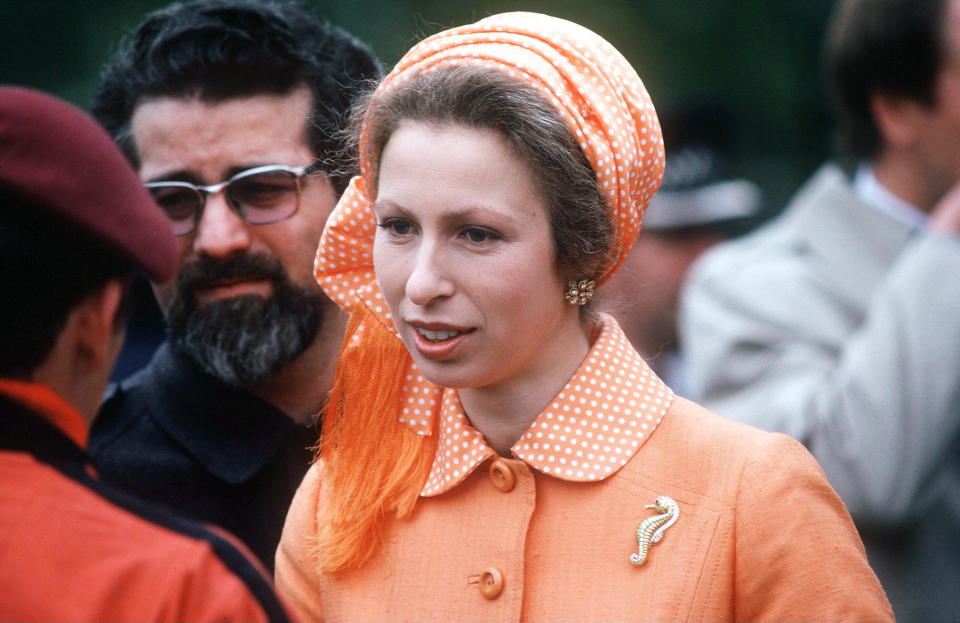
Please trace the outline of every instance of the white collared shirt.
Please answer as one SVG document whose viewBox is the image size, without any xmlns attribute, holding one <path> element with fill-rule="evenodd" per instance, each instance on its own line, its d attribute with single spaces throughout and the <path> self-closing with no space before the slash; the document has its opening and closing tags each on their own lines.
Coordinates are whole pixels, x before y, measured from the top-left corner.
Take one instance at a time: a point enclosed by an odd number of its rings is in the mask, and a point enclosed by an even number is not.
<svg viewBox="0 0 960 623">
<path fill-rule="evenodd" d="M 916 207 L 894 195 L 877 180 L 872 166 L 864 163 L 858 166 L 853 181 L 853 191 L 865 204 L 895 220 L 917 230 L 925 229 L 928 219 L 928 215 Z"/>
</svg>

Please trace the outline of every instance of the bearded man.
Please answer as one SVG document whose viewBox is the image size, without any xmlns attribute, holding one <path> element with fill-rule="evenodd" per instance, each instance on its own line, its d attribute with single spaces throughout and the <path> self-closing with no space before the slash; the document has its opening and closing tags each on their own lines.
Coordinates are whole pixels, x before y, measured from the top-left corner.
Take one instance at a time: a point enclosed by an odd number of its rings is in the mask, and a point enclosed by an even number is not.
<svg viewBox="0 0 960 623">
<path fill-rule="evenodd" d="M 92 112 L 121 146 L 171 223 L 178 246 L 179 267 L 176 279 L 151 285 L 170 328 L 168 338 L 146 368 L 121 384 L 107 400 L 93 428 L 90 451 L 103 478 L 184 515 L 224 527 L 242 539 L 271 570 L 286 510 L 312 455 L 317 436 L 314 420 L 327 393 L 344 321 L 313 280 L 312 261 L 325 221 L 351 174 L 342 161 L 341 124 L 363 82 L 379 77 L 380 66 L 367 47 L 346 33 L 328 25 L 297 4 L 231 0 L 202 0 L 175 4 L 149 14 L 103 71 Z"/>
</svg>

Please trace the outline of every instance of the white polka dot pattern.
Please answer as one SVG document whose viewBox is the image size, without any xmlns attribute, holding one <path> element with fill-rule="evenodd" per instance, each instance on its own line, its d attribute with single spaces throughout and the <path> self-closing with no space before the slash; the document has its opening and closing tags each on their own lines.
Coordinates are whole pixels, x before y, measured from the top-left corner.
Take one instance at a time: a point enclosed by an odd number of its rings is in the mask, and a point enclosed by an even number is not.
<svg viewBox="0 0 960 623">
<path fill-rule="evenodd" d="M 576 373 L 512 448 L 513 454 L 541 472 L 566 480 L 579 482 L 603 480 L 623 467 L 653 433 L 671 404 L 674 394 L 653 372 L 637 353 L 612 317 L 601 313 L 600 330 L 588 355 Z M 452 489 L 495 452 L 486 444 L 480 432 L 471 426 L 463 411 L 456 390 L 445 390 L 441 408 L 437 453 L 421 495 L 434 496 Z"/>
<path fill-rule="evenodd" d="M 591 31 L 571 22 L 539 14 L 518 12 L 495 15 L 470 25 L 441 32 L 418 43 L 403 57 L 377 90 L 382 93 L 417 72 L 468 63 L 497 68 L 538 89 L 559 111 L 593 167 L 611 212 L 615 233 L 611 264 L 598 281 L 602 282 L 618 268 L 634 244 L 647 203 L 659 187 L 663 175 L 664 151 L 655 109 L 639 76 L 613 46 Z M 353 179 L 326 223 L 314 265 L 315 277 L 328 296 L 348 313 L 358 303 L 368 307 L 393 334 L 397 332 L 374 276 L 372 252 L 376 226 L 368 183 L 375 166 L 364 136 L 360 142 L 361 175 Z M 442 391 L 419 375 L 411 359 L 402 393 L 402 420 L 420 434 L 431 434 Z M 353 334 L 347 344 L 362 347 L 361 337 Z"/>
<path fill-rule="evenodd" d="M 481 433 L 470 424 L 462 409 L 457 390 L 447 389 L 443 393 L 436 454 L 427 480 L 421 492 L 421 496 L 431 496 L 440 494 L 453 488 L 469 475 L 475 468 L 489 457 L 497 454 L 486 443 Z"/>
</svg>

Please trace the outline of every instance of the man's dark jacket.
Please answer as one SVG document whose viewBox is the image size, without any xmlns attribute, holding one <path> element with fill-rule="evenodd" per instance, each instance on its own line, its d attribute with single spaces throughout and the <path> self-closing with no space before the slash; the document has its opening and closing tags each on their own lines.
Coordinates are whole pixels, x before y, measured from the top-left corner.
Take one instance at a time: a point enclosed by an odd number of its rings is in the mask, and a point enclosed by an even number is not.
<svg viewBox="0 0 960 623">
<path fill-rule="evenodd" d="M 279 410 L 248 391 L 226 385 L 204 372 L 193 360 L 177 354 L 165 342 L 143 370 L 119 384 L 105 402 L 91 429 L 89 453 L 102 479 L 185 516 L 218 525 L 241 539 L 271 571 L 286 512 L 294 493 L 308 467 L 318 435 L 315 427 L 298 425 Z"/>
</svg>

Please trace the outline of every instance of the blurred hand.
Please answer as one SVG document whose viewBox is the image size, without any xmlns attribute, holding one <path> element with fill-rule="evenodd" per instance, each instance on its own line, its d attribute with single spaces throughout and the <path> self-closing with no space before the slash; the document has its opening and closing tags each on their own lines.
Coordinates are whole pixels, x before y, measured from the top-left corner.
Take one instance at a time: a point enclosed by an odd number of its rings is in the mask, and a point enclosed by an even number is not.
<svg viewBox="0 0 960 623">
<path fill-rule="evenodd" d="M 931 213 L 928 223 L 930 228 L 935 231 L 945 234 L 952 235 L 960 234 L 960 183 L 957 183 L 941 200 L 934 208 Z"/>
</svg>

